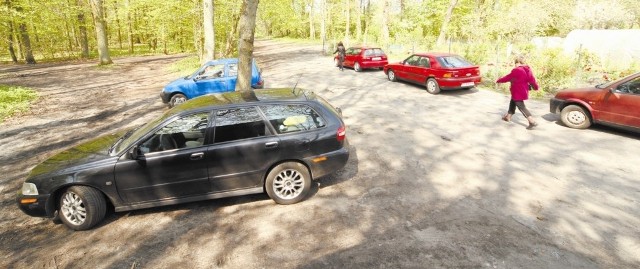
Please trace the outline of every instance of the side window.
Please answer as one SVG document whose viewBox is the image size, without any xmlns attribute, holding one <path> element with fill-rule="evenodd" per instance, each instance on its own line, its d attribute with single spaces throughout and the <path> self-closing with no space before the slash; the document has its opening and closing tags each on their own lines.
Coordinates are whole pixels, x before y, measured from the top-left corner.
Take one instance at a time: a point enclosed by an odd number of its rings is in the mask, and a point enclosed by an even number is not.
<svg viewBox="0 0 640 269">
<path fill-rule="evenodd" d="M 232 63 L 228 65 L 229 70 L 228 72 L 228 76 L 237 76 L 238 72 L 237 64 L 236 63 Z"/>
<path fill-rule="evenodd" d="M 214 143 L 218 143 L 243 139 L 265 136 L 267 132 L 266 130 L 267 126 L 255 107 L 250 107 L 246 108 L 226 109 L 216 111 L 214 141 Z"/>
<path fill-rule="evenodd" d="M 637 78 L 620 85 L 616 88 L 617 92 L 621 93 L 640 94 L 640 78 Z"/>
<path fill-rule="evenodd" d="M 354 49 L 353 48 L 349 48 L 345 50 L 345 55 L 349 55 L 353 54 Z"/>
<path fill-rule="evenodd" d="M 371 49 L 367 49 L 366 51 L 365 49 L 364 56 L 366 57 L 370 57 L 375 55 L 375 52 Z"/>
<path fill-rule="evenodd" d="M 219 78 L 223 76 L 224 74 L 224 69 L 225 65 L 223 64 L 219 64 L 215 65 L 212 65 L 208 66 L 202 71 L 200 73 L 197 78 L 200 79 L 206 79 Z"/>
<path fill-rule="evenodd" d="M 208 125 L 209 113 L 198 113 L 179 118 L 171 122 L 157 132 L 147 140 L 140 145 L 140 150 L 144 153 L 149 153 L 175 149 L 197 147 L 204 144 L 205 131 Z"/>
<path fill-rule="evenodd" d="M 361 53 L 362 49 L 358 48 L 355 48 L 352 53 L 352 55 L 359 55 Z"/>
<path fill-rule="evenodd" d="M 326 126 L 325 120 L 315 111 L 307 105 L 301 105 L 295 104 L 293 105 L 275 105 L 261 106 L 260 108 L 265 114 L 270 122 L 279 134 L 315 129 Z"/>
<path fill-rule="evenodd" d="M 413 55 L 411 56 L 405 60 L 405 63 L 409 65 L 416 66 L 418 66 L 420 62 L 420 58 L 422 57 L 415 55 Z"/>
<path fill-rule="evenodd" d="M 419 65 L 423 67 L 430 68 L 430 63 L 429 58 L 425 57 L 421 57 L 420 59 L 420 63 Z"/>
</svg>

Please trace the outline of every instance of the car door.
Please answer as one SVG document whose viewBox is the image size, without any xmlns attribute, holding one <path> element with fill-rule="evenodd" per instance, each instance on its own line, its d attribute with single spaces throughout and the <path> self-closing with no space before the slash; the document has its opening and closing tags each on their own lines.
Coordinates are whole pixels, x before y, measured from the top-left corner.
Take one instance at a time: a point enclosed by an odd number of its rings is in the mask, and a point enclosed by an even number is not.
<svg viewBox="0 0 640 269">
<path fill-rule="evenodd" d="M 208 147 L 206 161 L 208 165 L 209 180 L 212 192 L 221 192 L 251 188 L 262 187 L 262 182 L 267 170 L 278 160 L 280 146 L 278 137 L 274 135 L 257 108 L 252 106 L 238 108 L 222 109 L 215 111 L 215 129 L 213 135 L 213 144 Z"/>
<path fill-rule="evenodd" d="M 640 127 L 640 77 L 635 78 L 622 83 L 609 90 L 605 90 L 599 110 L 600 120 L 620 125 Z"/>
<path fill-rule="evenodd" d="M 406 79 L 413 82 L 418 83 L 424 83 L 425 80 L 420 80 L 420 74 L 423 68 L 420 65 L 422 57 L 417 55 L 413 55 L 413 56 L 407 59 L 405 66 Z"/>
<path fill-rule="evenodd" d="M 348 48 L 345 52 L 345 59 L 343 63 L 344 66 L 349 66 L 349 67 L 353 66 L 353 62 L 354 54 L 356 50 L 356 48 Z"/>
<path fill-rule="evenodd" d="M 194 79 L 196 86 L 196 92 L 194 97 L 210 93 L 224 92 L 228 91 L 227 80 L 223 77 L 225 77 L 225 63 L 218 63 L 216 64 L 212 64 L 203 69 Z"/>
<path fill-rule="evenodd" d="M 227 87 L 227 91 L 235 91 L 236 83 L 237 83 L 238 65 L 237 63 L 230 63 L 228 64 L 227 65 L 227 69 L 226 74 L 223 79 L 224 79 Z"/>
<path fill-rule="evenodd" d="M 207 166 L 205 161 L 206 155 L 205 134 L 209 122 L 210 112 L 201 112 L 179 117 L 165 124 L 160 128 L 148 135 L 132 149 L 137 153 L 138 157 L 134 159 L 128 154 L 124 154 L 118 161 L 115 167 L 115 180 L 118 191 L 122 198 L 129 203 L 139 203 L 184 197 L 204 194 L 210 191 Z"/>
</svg>

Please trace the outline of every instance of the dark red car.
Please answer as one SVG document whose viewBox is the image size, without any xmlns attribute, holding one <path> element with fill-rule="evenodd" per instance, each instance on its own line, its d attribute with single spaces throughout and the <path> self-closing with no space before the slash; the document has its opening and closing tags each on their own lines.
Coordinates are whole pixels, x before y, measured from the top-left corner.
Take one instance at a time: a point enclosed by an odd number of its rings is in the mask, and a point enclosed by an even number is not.
<svg viewBox="0 0 640 269">
<path fill-rule="evenodd" d="M 583 129 L 590 127 L 594 123 L 613 126 L 632 131 L 640 132 L 640 72 L 639 72 L 616 81 L 597 85 L 593 87 L 563 90 L 559 92 L 550 101 L 550 112 L 560 114 L 561 121 L 567 126 L 572 128 Z"/>
<path fill-rule="evenodd" d="M 402 80 L 426 86 L 426 91 L 435 95 L 444 89 L 466 89 L 473 88 L 481 82 L 481 77 L 479 67 L 470 63 L 458 55 L 446 53 L 418 53 L 410 56 L 403 61 L 398 63 L 389 64 L 384 67 L 384 72 L 390 81 Z"/>
<path fill-rule="evenodd" d="M 388 64 L 387 56 L 382 49 L 374 47 L 351 47 L 346 49 L 345 58 L 343 65 L 346 67 L 352 67 L 357 73 L 365 69 L 383 69 L 384 66 Z M 334 59 L 335 66 L 339 65 L 338 59 L 338 55 Z"/>
</svg>

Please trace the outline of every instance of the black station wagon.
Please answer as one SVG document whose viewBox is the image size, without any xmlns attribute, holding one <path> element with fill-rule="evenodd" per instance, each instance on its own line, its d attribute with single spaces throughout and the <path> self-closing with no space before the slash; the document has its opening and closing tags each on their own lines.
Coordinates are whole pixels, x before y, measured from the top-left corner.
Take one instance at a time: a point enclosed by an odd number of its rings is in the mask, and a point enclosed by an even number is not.
<svg viewBox="0 0 640 269">
<path fill-rule="evenodd" d="M 34 168 L 17 195 L 17 202 L 21 210 L 31 216 L 57 217 L 70 228 L 76 230 L 90 229 L 105 217 L 107 206 L 112 206 L 116 212 L 209 199 L 266 192 L 278 204 L 292 204 L 303 200 L 310 190 L 312 179 L 321 177 L 340 169 L 346 164 L 349 154 L 344 123 L 340 111 L 312 92 L 298 89 L 271 89 L 264 90 L 207 95 L 190 100 L 173 108 L 160 117 L 136 129 L 98 138 L 55 155 Z"/>
</svg>

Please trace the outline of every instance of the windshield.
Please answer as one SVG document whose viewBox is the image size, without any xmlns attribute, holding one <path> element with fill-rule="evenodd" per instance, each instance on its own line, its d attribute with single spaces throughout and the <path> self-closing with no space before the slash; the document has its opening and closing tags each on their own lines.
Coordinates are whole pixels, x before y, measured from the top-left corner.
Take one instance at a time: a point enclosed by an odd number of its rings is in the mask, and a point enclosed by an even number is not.
<svg viewBox="0 0 640 269">
<path fill-rule="evenodd" d="M 627 76 L 623 78 L 613 81 L 601 83 L 595 86 L 595 87 L 600 89 L 607 88 L 611 86 L 613 85 L 611 84 L 617 83 L 617 82 L 629 79 L 631 77 L 638 76 L 640 73 L 640 72 L 639 72 Z"/>
</svg>

